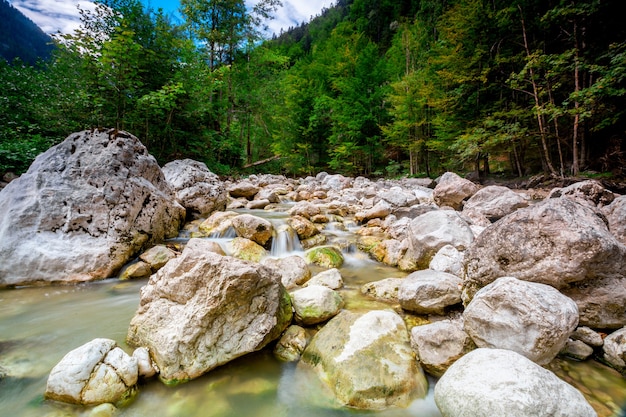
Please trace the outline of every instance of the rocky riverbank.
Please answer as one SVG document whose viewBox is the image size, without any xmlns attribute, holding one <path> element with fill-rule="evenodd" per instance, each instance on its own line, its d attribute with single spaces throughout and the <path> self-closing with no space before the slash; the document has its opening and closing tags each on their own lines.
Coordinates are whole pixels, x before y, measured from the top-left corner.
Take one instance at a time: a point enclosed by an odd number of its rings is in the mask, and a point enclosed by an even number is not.
<svg viewBox="0 0 626 417">
<path fill-rule="evenodd" d="M 51 372 L 46 396 L 51 399 L 89 405 L 108 403 L 120 404 L 137 393 L 137 381 L 156 375 L 168 385 L 191 380 L 235 358 L 271 346 L 282 360 L 298 361 L 297 372 L 314 372 L 327 387 L 336 406 L 370 409 L 405 407 L 428 391 L 426 374 L 441 378 L 434 393 L 443 416 L 485 415 L 598 415 L 582 394 L 544 368 L 560 355 L 607 362 L 620 371 L 626 370 L 626 226 L 625 196 L 615 194 L 593 180 L 551 190 L 546 197 L 501 186 L 481 186 L 449 172 L 437 179 L 368 180 L 324 173 L 296 180 L 274 175 L 254 175 L 241 180 L 222 181 L 199 162 L 187 160 L 170 163 L 161 170 L 133 135 L 114 131 L 89 131 L 71 135 L 67 140 L 39 157 L 28 172 L 0 191 L 0 211 L 11 214 L 0 220 L 0 286 L 84 281 L 109 277 L 151 277 L 141 292 L 140 306 L 129 326 L 127 343 L 138 349 L 130 356 L 108 339 L 98 339 L 69 353 Z M 356 247 L 376 261 L 398 269 L 409 276 L 366 283 L 361 292 L 390 306 L 383 310 L 349 311 L 340 294 L 342 253 L 354 243 L 328 238 L 325 229 L 348 229 L 357 235 Z M 284 234 L 297 237 L 302 253 L 276 259 L 269 254 Z M 288 211 L 287 224 L 279 230 L 255 211 Z M 177 234 L 186 217 L 185 244 L 155 245 Z M 222 247 L 205 237 L 232 236 Z M 406 320 L 406 314 L 425 318 L 418 327 Z M 141 261 L 126 265 L 138 255 Z"/>
</svg>

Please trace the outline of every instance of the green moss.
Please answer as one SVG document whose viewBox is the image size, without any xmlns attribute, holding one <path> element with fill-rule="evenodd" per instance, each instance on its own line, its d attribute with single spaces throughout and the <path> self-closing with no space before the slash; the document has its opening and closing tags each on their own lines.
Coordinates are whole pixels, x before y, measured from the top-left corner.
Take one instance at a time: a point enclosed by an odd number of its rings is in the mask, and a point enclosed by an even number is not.
<svg viewBox="0 0 626 417">
<path fill-rule="evenodd" d="M 315 247 L 309 250 L 305 254 L 305 259 L 308 263 L 312 263 L 323 267 L 330 268 L 339 268 L 343 264 L 344 260 L 343 256 L 340 250 L 333 246 L 321 246 L 319 247 Z"/>
</svg>

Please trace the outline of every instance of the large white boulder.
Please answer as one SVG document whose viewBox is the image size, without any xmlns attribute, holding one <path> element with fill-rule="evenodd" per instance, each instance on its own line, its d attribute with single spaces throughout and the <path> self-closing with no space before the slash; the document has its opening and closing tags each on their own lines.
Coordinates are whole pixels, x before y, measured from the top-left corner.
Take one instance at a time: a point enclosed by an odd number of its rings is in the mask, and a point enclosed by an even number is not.
<svg viewBox="0 0 626 417">
<path fill-rule="evenodd" d="M 399 286 L 398 293 L 398 299 L 401 307 L 405 310 L 411 311 L 420 314 L 443 314 L 446 308 L 461 303 L 461 288 L 462 280 L 456 276 L 445 272 L 430 270 L 428 269 L 414 272 L 402 280 Z"/>
<path fill-rule="evenodd" d="M 456 174 L 451 172 L 446 172 L 439 179 L 433 193 L 433 198 L 436 204 L 440 206 L 448 206 L 458 210 L 462 208 L 464 200 L 466 200 L 475 194 L 480 188 L 479 186 L 468 180 L 463 178 Z"/>
<path fill-rule="evenodd" d="M 91 130 L 72 134 L 64 141 L 37 157 L 27 172 L 0 191 L 0 287 L 47 282 L 79 282 L 112 277 L 144 247 L 177 235 L 186 212 L 178 202 L 156 161 L 137 138 L 125 132 L 114 130 Z"/>
<path fill-rule="evenodd" d="M 147 347 L 160 371 L 160 378 L 169 385 L 195 378 L 212 369 L 240 356 L 259 350 L 280 336 L 292 320 L 292 307 L 289 297 L 278 276 L 273 270 L 264 266 L 210 252 L 210 242 L 200 239 L 191 239 L 180 256 L 172 260 L 151 277 L 147 285 L 142 288 L 139 308 L 131 321 L 126 341 L 131 345 Z"/>
<path fill-rule="evenodd" d="M 595 417 L 597 414 L 579 391 L 559 378 L 554 374 L 531 361 L 525 357 L 510 350 L 481 348 L 470 352 L 457 361 L 448 369 L 435 386 L 435 402 L 444 417 L 530 417 Z"/>
<path fill-rule="evenodd" d="M 105 403 L 114 403 L 127 399 L 135 393 L 139 373 L 137 359 L 128 355 L 118 346 L 114 340 L 100 338 L 91 341 L 67 353 L 56 366 L 52 369 L 47 382 L 45 397 L 51 399 L 70 403 L 86 405 L 95 405 Z"/>
<path fill-rule="evenodd" d="M 576 329 L 578 322 L 578 309 L 575 302 L 548 285 L 523 281 L 510 277 L 502 277 L 480 290 L 466 308 L 463 314 L 465 331 L 469 334 L 478 347 L 509 349 L 527 357 L 540 365 L 548 364 L 565 345 L 572 332 Z"/>
<path fill-rule="evenodd" d="M 313 367 L 320 379 L 331 389 L 339 403 L 351 407 L 362 409 L 381 409 L 389 407 L 407 407 L 412 400 L 425 397 L 427 390 L 427 382 L 422 370 L 415 358 L 410 346 L 408 331 L 402 318 L 393 311 L 384 310 L 359 313 L 344 311 L 329 321 L 313 338 L 304 352 L 299 366 Z"/>
</svg>

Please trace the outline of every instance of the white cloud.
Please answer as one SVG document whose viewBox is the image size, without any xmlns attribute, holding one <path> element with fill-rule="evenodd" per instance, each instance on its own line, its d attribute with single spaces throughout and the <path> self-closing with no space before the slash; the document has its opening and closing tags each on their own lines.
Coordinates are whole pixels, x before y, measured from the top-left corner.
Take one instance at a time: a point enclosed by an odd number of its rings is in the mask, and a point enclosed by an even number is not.
<svg viewBox="0 0 626 417">
<path fill-rule="evenodd" d="M 84 9 L 92 10 L 96 7 L 93 2 L 88 0 L 12 0 L 12 4 L 40 27 L 45 33 L 53 34 L 58 32 L 65 33 L 71 33 L 80 25 L 80 15 L 77 5 Z M 304 22 L 308 22 L 312 16 L 318 15 L 324 7 L 329 8 L 334 4 L 334 0 L 282 0 L 283 6 L 277 10 L 274 19 L 265 23 L 269 27 L 267 32 L 270 36 L 274 33 L 279 34 L 281 29 L 286 30 L 290 27 L 294 27 Z M 145 0 L 144 4 L 150 3 L 154 6 L 163 7 L 166 12 L 174 12 L 179 6 L 179 1 L 169 1 L 166 8 L 162 3 L 164 2 Z M 246 0 L 246 4 L 251 5 L 255 4 L 260 0 Z"/>
<path fill-rule="evenodd" d="M 58 32 L 65 33 L 70 33 L 79 27 L 80 21 L 80 17 L 78 5 L 83 9 L 94 10 L 95 4 L 87 0 L 12 0 L 12 5 L 34 22 L 45 32 L 49 34 L 53 34 Z"/>
<path fill-rule="evenodd" d="M 318 15 L 324 7 L 329 8 L 334 4 L 334 0 L 282 0 L 283 6 L 276 11 L 274 19 L 267 22 L 269 36 L 274 33 L 278 35 L 281 29 L 286 30 L 290 27 L 294 27 L 299 25 L 304 22 L 308 22 L 314 16 Z M 259 0 L 247 0 L 247 4 L 255 4 Z"/>
</svg>

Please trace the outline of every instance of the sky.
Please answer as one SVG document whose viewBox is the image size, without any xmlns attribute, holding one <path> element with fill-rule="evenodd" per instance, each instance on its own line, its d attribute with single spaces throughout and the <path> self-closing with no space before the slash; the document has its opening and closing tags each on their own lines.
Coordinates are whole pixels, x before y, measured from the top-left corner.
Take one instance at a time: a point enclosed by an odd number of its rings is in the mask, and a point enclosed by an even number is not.
<svg viewBox="0 0 626 417">
<path fill-rule="evenodd" d="M 47 33 L 52 34 L 59 32 L 64 33 L 70 33 L 78 27 L 80 17 L 77 5 L 84 9 L 93 9 L 93 3 L 87 0 L 8 0 L 13 5 L 39 26 Z M 308 22 L 312 16 L 319 14 L 323 7 L 329 7 L 335 2 L 331 0 L 282 0 L 283 6 L 275 13 L 275 19 L 265 23 L 270 28 L 267 32 L 269 37 L 274 33 L 279 34 L 281 29 L 287 30 L 291 26 L 296 26 L 303 22 Z M 175 14 L 179 6 L 179 0 L 142 0 L 143 3 L 155 9 L 163 8 L 165 12 Z M 246 4 L 254 4 L 259 0 L 246 0 Z"/>
</svg>

